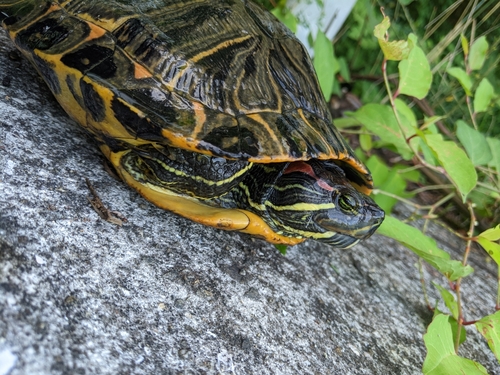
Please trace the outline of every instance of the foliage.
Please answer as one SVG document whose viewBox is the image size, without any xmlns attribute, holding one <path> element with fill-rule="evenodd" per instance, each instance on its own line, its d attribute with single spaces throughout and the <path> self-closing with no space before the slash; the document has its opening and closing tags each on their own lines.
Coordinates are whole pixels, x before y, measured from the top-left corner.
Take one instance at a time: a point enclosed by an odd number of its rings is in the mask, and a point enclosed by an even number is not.
<svg viewBox="0 0 500 375">
<path fill-rule="evenodd" d="M 325 98 L 329 99 L 332 93 L 339 93 L 340 82 L 350 81 L 352 90 L 365 105 L 334 123 L 344 131 L 358 134 L 362 150 L 356 151 L 371 170 L 376 184 L 374 199 L 389 214 L 396 202 L 401 201 L 414 208 L 413 218 L 425 219 L 421 230 L 388 215 L 378 232 L 397 240 L 446 277 L 454 293 L 441 286 L 434 284 L 450 314 L 444 314 L 428 302 L 424 283 L 424 298 L 435 315 L 424 338 L 428 353 L 423 366 L 424 374 L 486 373 L 484 366 L 457 355 L 458 347 L 466 338 L 464 326 L 474 326 L 484 337 L 496 357 L 500 360 L 500 311 L 472 322 L 465 322 L 460 286 L 463 278 L 471 276 L 473 270 L 466 262 L 473 242 L 482 247 L 498 266 L 500 279 L 500 181 L 500 127 L 497 123 L 500 115 L 500 76 L 498 47 L 500 40 L 492 36 L 500 31 L 500 3 L 490 0 L 479 2 L 443 1 L 439 10 L 429 1 L 398 0 L 393 7 L 379 11 L 373 0 L 359 0 L 334 46 L 327 42 L 320 31 L 312 44 L 315 55 L 314 63 Z M 464 240 L 463 260 L 454 260 L 425 234 L 429 220 L 440 220 L 437 214 L 451 208 L 465 213 L 461 228 L 448 229 Z M 424 191 L 436 191 L 435 203 L 425 206 L 409 199 Z M 292 25 L 296 22 L 280 1 L 280 8 L 273 13 Z M 495 309 L 500 310 L 500 286 Z"/>
</svg>

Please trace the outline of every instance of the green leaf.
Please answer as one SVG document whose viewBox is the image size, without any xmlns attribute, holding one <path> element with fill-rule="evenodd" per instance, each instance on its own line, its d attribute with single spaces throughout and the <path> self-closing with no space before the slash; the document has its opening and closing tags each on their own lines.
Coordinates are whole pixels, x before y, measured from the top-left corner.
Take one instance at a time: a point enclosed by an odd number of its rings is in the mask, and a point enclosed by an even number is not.
<svg viewBox="0 0 500 375">
<path fill-rule="evenodd" d="M 452 331 L 453 338 L 453 342 L 456 342 L 456 337 L 458 333 L 458 324 L 457 320 L 453 317 L 449 315 L 448 320 L 450 324 Z M 465 328 L 461 325 L 459 344 L 462 344 L 466 339 L 466 332 Z M 436 306 L 434 307 L 433 318 L 433 319 L 437 316 L 441 314 L 448 315 L 441 311 L 440 311 L 437 305 L 439 301 L 436 301 Z"/>
<path fill-rule="evenodd" d="M 336 128 L 341 129 L 342 129 L 350 127 L 357 126 L 361 125 L 359 121 L 352 117 L 344 117 L 340 118 L 337 118 L 333 120 L 333 122 Z M 351 113 L 353 112 L 345 112 L 346 115 Z"/>
<path fill-rule="evenodd" d="M 463 266 L 462 263 L 456 260 L 450 260 L 450 255 L 444 251 L 438 248 L 435 240 L 425 235 L 416 228 L 402 222 L 391 216 L 387 216 L 378 230 L 378 233 L 394 239 L 413 251 L 417 255 L 446 276 L 449 280 L 453 281 L 466 276 L 473 272 L 472 266 Z"/>
<path fill-rule="evenodd" d="M 467 96 L 472 96 L 472 82 L 470 77 L 463 69 L 456 67 L 452 67 L 447 70 L 448 74 L 456 78 L 459 82 L 463 88 Z"/>
<path fill-rule="evenodd" d="M 273 9 L 272 8 L 271 13 L 294 33 L 296 33 L 297 29 L 297 19 L 286 7 L 280 8 L 282 7 L 277 7 Z"/>
<path fill-rule="evenodd" d="M 413 111 L 404 101 L 397 97 L 394 102 L 395 102 L 395 106 L 398 113 L 399 119 L 406 139 L 407 139 L 415 135 L 418 130 L 418 126 L 417 119 Z M 415 148 L 418 143 L 418 137 L 413 137 L 410 141 L 411 145 Z"/>
<path fill-rule="evenodd" d="M 360 145 L 361 147 L 364 151 L 369 151 L 371 150 L 373 145 L 371 135 L 366 133 L 364 133 L 359 136 Z"/>
<path fill-rule="evenodd" d="M 457 136 L 460 141 L 464 147 L 470 159 L 475 166 L 482 165 L 486 165 L 492 160 L 492 156 L 489 145 L 484 135 L 471 127 L 468 124 L 461 120 L 458 120 L 456 124 L 457 126 Z"/>
<path fill-rule="evenodd" d="M 335 74 L 339 71 L 339 67 L 334 56 L 334 52 L 332 43 L 321 30 L 318 30 L 317 36 L 314 45 L 314 58 L 313 63 L 317 74 L 321 89 L 326 100 L 329 101 L 331 97 Z"/>
<path fill-rule="evenodd" d="M 474 111 L 477 113 L 481 112 L 485 112 L 493 99 L 495 98 L 495 94 L 494 89 L 488 79 L 483 78 L 477 88 L 475 93 L 474 100 Z"/>
<path fill-rule="evenodd" d="M 375 26 L 374 31 L 374 36 L 378 39 L 385 39 L 385 35 L 390 26 L 390 18 L 386 16 L 385 16 L 381 22 Z"/>
<path fill-rule="evenodd" d="M 471 45 L 468 63 L 471 70 L 480 70 L 484 63 L 486 56 L 487 51 L 489 46 L 485 36 L 483 36 L 474 41 L 475 42 Z"/>
<path fill-rule="evenodd" d="M 386 16 L 381 23 L 375 26 L 374 33 L 375 37 L 378 39 L 379 45 L 384 55 L 385 59 L 390 60 L 399 61 L 408 57 L 410 49 L 407 41 L 402 40 L 396 41 L 385 41 L 385 32 L 389 29 L 390 25 L 390 19 Z"/>
<path fill-rule="evenodd" d="M 496 357 L 499 362 L 500 360 L 500 311 L 498 311 L 491 315 L 484 317 L 475 323 L 476 327 L 486 340 L 490 348 Z"/>
<path fill-rule="evenodd" d="M 477 241 L 485 250 L 488 253 L 498 266 L 500 266 L 500 245 L 487 239 L 487 238 L 479 236 L 477 239 Z"/>
<path fill-rule="evenodd" d="M 453 341 L 454 342 L 456 342 L 456 337 L 458 333 L 458 321 L 453 317 L 449 317 L 449 322 L 452 329 Z M 460 330 L 460 335 L 459 344 L 462 344 L 466 339 L 466 331 L 463 325 Z"/>
<path fill-rule="evenodd" d="M 496 227 L 488 229 L 480 234 L 478 235 L 491 241 L 496 241 L 500 240 L 500 225 L 499 223 Z"/>
<path fill-rule="evenodd" d="M 399 93 L 422 99 L 428 94 L 432 81 L 432 73 L 426 56 L 422 49 L 416 45 L 416 37 L 412 34 L 409 35 L 409 43 L 414 44 L 407 58 L 402 60 L 398 65 L 399 71 Z"/>
<path fill-rule="evenodd" d="M 399 114 L 404 116 L 407 121 L 408 119 L 407 130 L 408 128 L 407 135 L 413 135 L 415 132 L 416 127 L 417 129 L 417 119 L 412 109 L 402 100 L 396 97 L 395 101 L 395 105 L 397 110 Z"/>
<path fill-rule="evenodd" d="M 424 130 L 428 128 L 429 128 L 437 122 L 443 119 L 445 117 L 443 116 L 432 116 L 430 117 L 424 117 L 424 122 L 419 129 Z M 431 132 L 435 134 L 439 132 Z"/>
<path fill-rule="evenodd" d="M 425 135 L 425 141 L 437 156 L 440 163 L 444 168 L 450 178 L 461 194 L 464 202 L 468 193 L 476 186 L 477 180 L 477 173 L 471 161 L 467 156 L 464 151 L 451 141 L 444 141 L 441 135 L 437 134 Z"/>
<path fill-rule="evenodd" d="M 336 60 L 338 60 L 339 68 L 339 73 L 342 78 L 347 82 L 350 82 L 351 80 L 349 66 L 346 59 L 344 57 L 340 57 Z"/>
<path fill-rule="evenodd" d="M 420 142 L 419 147 L 424 157 L 425 161 L 429 164 L 434 166 L 438 166 L 439 164 L 437 157 L 430 148 L 425 142 L 423 138 L 425 137 L 423 135 L 420 139 Z"/>
<path fill-rule="evenodd" d="M 378 182 L 378 189 L 392 194 L 398 196 L 402 196 L 406 188 L 407 184 L 403 177 L 398 173 L 397 169 L 391 168 L 387 176 L 384 180 Z M 387 213 L 391 212 L 393 207 L 397 203 L 397 199 L 383 194 L 375 194 L 373 197 L 376 203 Z"/>
<path fill-rule="evenodd" d="M 377 187 L 380 182 L 385 181 L 389 173 L 389 169 L 387 165 L 377 156 L 373 154 L 366 162 L 367 167 L 371 172 L 373 179 Z"/>
<path fill-rule="evenodd" d="M 462 34 L 460 35 L 462 48 L 465 56 L 469 54 L 469 44 L 467 38 Z"/>
<path fill-rule="evenodd" d="M 280 244 L 276 244 L 274 245 L 279 252 L 283 255 L 286 255 L 287 249 L 287 245 Z"/>
<path fill-rule="evenodd" d="M 445 304 L 450 311 L 453 317 L 453 318 L 458 319 L 458 306 L 452 293 L 447 290 L 441 286 L 435 283 L 432 284 L 438 289 Z"/>
<path fill-rule="evenodd" d="M 429 326 L 427 332 L 424 336 L 424 340 L 427 351 L 427 355 L 424 362 L 422 370 L 424 375 L 466 374 L 469 375 L 481 375 L 488 374 L 485 368 L 481 365 L 471 360 L 456 355 L 454 348 L 454 344 L 451 326 L 449 322 L 448 316 L 440 314 L 434 317 L 433 321 Z"/>
<path fill-rule="evenodd" d="M 487 141 L 490 148 L 490 150 L 492 154 L 492 158 L 488 164 L 488 166 L 492 167 L 496 169 L 496 171 L 500 173 L 500 139 L 487 137 Z"/>
<path fill-rule="evenodd" d="M 363 106 L 355 112 L 347 114 L 356 119 L 370 131 L 374 133 L 384 142 L 395 146 L 399 153 L 405 160 L 409 160 L 414 155 L 406 142 L 406 138 L 400 129 L 391 107 L 384 105 L 371 103 Z"/>
</svg>

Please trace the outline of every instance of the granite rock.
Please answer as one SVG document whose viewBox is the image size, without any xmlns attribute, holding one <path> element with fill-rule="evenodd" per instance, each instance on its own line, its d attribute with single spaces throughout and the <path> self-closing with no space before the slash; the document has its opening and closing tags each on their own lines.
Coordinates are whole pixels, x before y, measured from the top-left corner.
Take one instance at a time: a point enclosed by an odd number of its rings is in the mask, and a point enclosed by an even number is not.
<svg viewBox="0 0 500 375">
<path fill-rule="evenodd" d="M 346 252 L 312 241 L 289 248 L 284 257 L 271 245 L 244 235 L 207 228 L 155 207 L 105 171 L 105 162 L 91 137 L 67 117 L 28 62 L 17 58 L 10 40 L 0 33 L 0 375 L 43 374 L 419 374 L 426 353 L 422 337 L 432 316 L 423 302 L 415 255 L 391 240 L 377 235 Z M 473 319 L 492 312 L 496 291 L 495 267 L 486 265 L 484 255 L 478 251 L 470 258 L 476 274 L 463 284 L 467 317 Z M 498 363 L 479 334 L 468 328 L 469 337 L 460 354 L 479 361 L 493 374 L 498 372 Z M 128 218 L 122 227 L 100 219 L 89 203 L 88 177 L 106 206 Z M 431 230 L 446 250 L 460 252 L 462 245 L 437 226 Z M 427 276 L 445 286 L 447 282 L 427 266 Z M 431 299 L 437 297 L 431 287 Z"/>
</svg>

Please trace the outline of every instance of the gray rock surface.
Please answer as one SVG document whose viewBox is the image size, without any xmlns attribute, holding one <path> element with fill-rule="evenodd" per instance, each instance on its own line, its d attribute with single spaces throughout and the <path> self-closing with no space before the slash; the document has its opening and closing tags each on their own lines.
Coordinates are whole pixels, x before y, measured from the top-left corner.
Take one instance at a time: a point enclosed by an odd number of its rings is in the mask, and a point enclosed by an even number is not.
<svg viewBox="0 0 500 375">
<path fill-rule="evenodd" d="M 12 60 L 8 54 L 15 48 L 0 31 L 0 375 L 41 374 L 419 374 L 425 354 L 422 336 L 432 316 L 423 303 L 415 255 L 386 238 L 377 235 L 348 251 L 338 251 L 313 241 L 292 247 L 284 257 L 271 245 L 244 235 L 207 228 L 156 208 L 105 171 L 103 158 L 90 137 L 66 116 L 28 62 Z M 463 283 L 467 318 L 473 319 L 492 312 L 496 291 L 494 266 L 485 267 L 485 256 L 478 251 L 471 255 L 476 276 Z M 469 337 L 460 354 L 479 361 L 493 374 L 499 373 L 497 362 L 480 336 L 472 329 L 468 329 Z M 105 204 L 125 216 L 129 221 L 121 226 L 102 221 L 90 206 L 85 178 L 91 181 Z M 460 243 L 441 230 L 434 228 L 434 234 L 448 250 L 461 250 Z M 445 286 L 445 281 L 428 267 L 428 276 Z"/>
</svg>

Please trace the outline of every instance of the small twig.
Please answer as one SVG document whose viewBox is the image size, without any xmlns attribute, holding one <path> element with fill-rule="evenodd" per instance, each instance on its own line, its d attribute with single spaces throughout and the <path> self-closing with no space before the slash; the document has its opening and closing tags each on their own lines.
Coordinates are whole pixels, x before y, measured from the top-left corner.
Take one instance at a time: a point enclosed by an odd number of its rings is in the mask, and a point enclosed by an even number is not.
<svg viewBox="0 0 500 375">
<path fill-rule="evenodd" d="M 449 200 L 452 199 L 455 194 L 451 193 L 446 196 L 442 198 L 431 206 L 427 215 L 428 216 L 425 221 L 423 227 L 422 232 L 425 233 L 427 229 L 429 218 L 432 218 L 435 210 L 443 204 Z"/>
<path fill-rule="evenodd" d="M 127 220 L 124 216 L 119 213 L 115 211 L 110 210 L 104 205 L 97 192 L 92 185 L 88 178 L 84 179 L 90 191 L 94 198 L 87 197 L 88 201 L 89 201 L 93 208 L 98 214 L 101 218 L 111 223 L 121 226 L 123 222 L 127 222 Z"/>
<path fill-rule="evenodd" d="M 446 189 L 453 188 L 453 185 L 451 184 L 444 184 L 442 185 L 434 185 L 426 186 L 410 191 L 409 192 L 413 194 L 418 194 L 425 191 L 436 190 Z"/>
<path fill-rule="evenodd" d="M 418 261 L 418 266 L 420 278 L 422 289 L 424 296 L 424 300 L 427 306 L 430 311 L 434 311 L 433 307 L 430 303 L 427 292 L 427 289 L 425 284 L 425 280 L 423 266 L 423 260 L 419 256 Z"/>
</svg>

